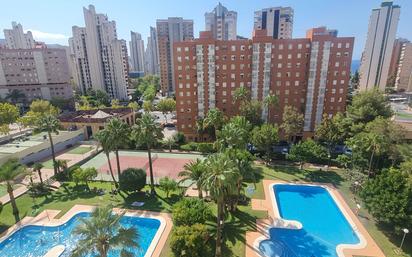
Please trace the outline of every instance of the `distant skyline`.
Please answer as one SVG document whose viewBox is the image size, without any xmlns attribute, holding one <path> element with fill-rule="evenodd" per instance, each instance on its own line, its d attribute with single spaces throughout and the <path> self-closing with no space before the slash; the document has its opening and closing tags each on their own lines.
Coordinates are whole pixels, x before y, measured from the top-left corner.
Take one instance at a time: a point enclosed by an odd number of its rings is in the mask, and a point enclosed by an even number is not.
<svg viewBox="0 0 412 257">
<path fill-rule="evenodd" d="M 176 1 L 164 0 L 139 1 L 81 0 L 62 1 L 50 0 L 35 1 L 23 0 L 16 1 L 5 1 L 1 3 L 0 27 L 1 31 L 0 38 L 4 38 L 3 29 L 10 28 L 12 20 L 21 23 L 25 30 L 31 30 L 36 40 L 45 42 L 49 44 L 59 44 L 68 45 L 67 41 L 71 34 L 72 25 L 84 26 L 83 8 L 91 4 L 95 5 L 97 12 L 107 14 L 110 20 L 115 20 L 117 25 L 118 38 L 130 41 L 130 30 L 141 33 L 146 45 L 150 26 L 156 26 L 156 19 L 161 19 L 169 17 L 181 17 L 194 20 L 195 37 L 205 28 L 204 13 L 210 11 L 217 5 L 219 1 L 203 0 L 180 0 Z M 224 0 L 220 2 L 230 10 L 238 12 L 238 35 L 250 38 L 252 34 L 254 11 L 267 7 L 284 6 L 291 6 L 294 10 L 294 25 L 293 38 L 304 38 L 306 30 L 313 27 L 324 26 L 338 30 L 340 36 L 355 36 L 355 46 L 353 59 L 359 59 L 364 47 L 370 14 L 373 8 L 378 8 L 382 1 L 376 0 L 354 0 L 336 1 L 314 0 L 307 1 L 299 0 L 280 0 L 276 1 L 264 0 L 247 1 L 243 0 Z M 408 18 L 412 16 L 412 0 L 394 0 L 394 4 L 401 5 L 401 14 L 397 33 L 397 37 L 406 38 L 412 40 L 412 31 Z"/>
</svg>

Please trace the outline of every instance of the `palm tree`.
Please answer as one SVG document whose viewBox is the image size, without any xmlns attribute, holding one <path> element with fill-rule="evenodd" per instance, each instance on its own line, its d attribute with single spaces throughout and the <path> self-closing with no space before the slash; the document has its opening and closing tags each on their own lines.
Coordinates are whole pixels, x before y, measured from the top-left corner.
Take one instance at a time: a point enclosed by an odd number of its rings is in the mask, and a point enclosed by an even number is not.
<svg viewBox="0 0 412 257">
<path fill-rule="evenodd" d="M 218 257 L 222 256 L 222 230 L 224 223 L 224 216 L 226 200 L 229 195 L 233 194 L 236 190 L 236 183 L 238 180 L 238 172 L 236 171 L 236 167 L 234 163 L 229 156 L 223 153 L 218 153 L 216 154 L 210 155 L 206 161 L 207 165 L 207 171 L 205 175 L 203 180 L 202 187 L 208 191 L 213 199 L 217 205 L 217 228 L 216 249 L 215 256 Z"/>
<path fill-rule="evenodd" d="M 52 154 L 54 173 L 55 176 L 57 173 L 56 157 L 55 154 L 54 145 L 52 137 L 52 133 L 58 134 L 58 128 L 60 127 L 59 120 L 54 116 L 50 114 L 46 114 L 46 115 L 40 117 L 40 118 L 37 123 L 37 128 L 48 133 Z"/>
<path fill-rule="evenodd" d="M 224 123 L 224 114 L 220 110 L 216 108 L 213 108 L 209 110 L 206 116 L 203 121 L 203 124 L 204 128 L 214 127 L 214 135 L 216 138 L 217 132 L 223 125 Z"/>
<path fill-rule="evenodd" d="M 267 106 L 268 110 L 267 116 L 267 120 L 269 123 L 270 113 L 270 109 L 273 107 L 277 106 L 279 104 L 279 100 L 277 96 L 272 94 L 270 94 L 266 96 L 264 100 L 264 104 Z"/>
<path fill-rule="evenodd" d="M 129 127 L 126 123 L 121 120 L 117 118 L 112 118 L 114 119 L 110 119 L 105 129 L 110 134 L 112 145 L 113 151 L 115 152 L 116 158 L 118 175 L 120 176 L 121 171 L 120 168 L 119 149 L 123 146 L 128 143 L 129 133 Z"/>
<path fill-rule="evenodd" d="M 143 146 L 147 148 L 149 163 L 150 176 L 151 184 L 151 193 L 152 195 L 156 194 L 154 186 L 154 180 L 152 162 L 151 154 L 151 150 L 156 143 L 163 138 L 162 128 L 156 123 L 154 119 L 149 113 L 145 113 L 141 119 L 137 120 L 136 124 L 132 127 L 132 137 L 136 142 L 137 146 Z"/>
<path fill-rule="evenodd" d="M 188 180 L 189 180 L 193 183 L 189 186 L 192 186 L 195 182 L 198 191 L 198 195 L 202 200 L 203 196 L 202 190 L 203 175 L 205 174 L 206 168 L 204 161 L 200 160 L 201 159 L 196 159 L 196 161 L 191 161 L 190 163 L 186 163 L 184 166 L 184 170 L 179 173 L 179 177 L 183 177 L 182 178 L 179 183 L 182 183 Z"/>
<path fill-rule="evenodd" d="M 10 201 L 16 221 L 17 223 L 19 220 L 19 212 L 16 203 L 15 198 L 13 193 L 13 189 L 12 185 L 14 184 L 16 180 L 23 177 L 27 174 L 26 167 L 20 164 L 17 159 L 10 159 L 0 167 L 0 182 L 4 182 L 6 183 L 7 191 L 9 195 Z"/>
<path fill-rule="evenodd" d="M 236 116 L 231 119 L 229 123 L 225 124 L 220 131 L 218 131 L 217 139 L 216 143 L 217 149 L 221 150 L 225 148 L 229 148 L 246 149 L 247 144 L 250 139 L 250 132 L 252 127 L 249 121 L 245 117 L 241 116 Z"/>
<path fill-rule="evenodd" d="M 24 102 L 24 100 L 26 97 L 26 96 L 22 91 L 15 89 L 12 90 L 12 91 L 7 94 L 5 98 L 14 104 L 18 103 L 21 98 Z"/>
<path fill-rule="evenodd" d="M 110 206 L 106 207 L 97 207 L 91 214 L 91 218 L 80 218 L 81 223 L 73 230 L 73 234 L 79 235 L 81 239 L 79 241 L 76 248 L 71 253 L 71 257 L 82 257 L 91 254 L 99 253 L 99 257 L 108 257 L 108 252 L 112 249 L 116 249 L 120 250 L 120 256 L 133 256 L 133 252 L 126 250 L 130 248 L 140 248 L 138 241 L 139 235 L 135 227 L 125 228 L 121 226 L 120 221 L 124 214 L 113 214 Z"/>
<path fill-rule="evenodd" d="M 97 134 L 96 132 L 95 137 L 99 142 L 102 147 L 107 159 L 111 176 L 115 184 L 116 188 L 118 188 L 118 184 L 115 178 L 112 167 L 110 157 L 110 153 L 113 149 L 113 141 L 111 136 L 109 132 L 105 129 L 102 130 L 100 130 Z"/>
<path fill-rule="evenodd" d="M 68 164 L 67 160 L 56 160 L 55 165 L 57 169 L 57 170 L 59 173 L 65 171 L 67 169 L 68 165 Z"/>
<path fill-rule="evenodd" d="M 41 173 L 41 169 L 45 166 L 41 163 L 35 163 L 32 167 L 33 171 L 37 172 L 39 177 L 40 183 L 43 184 L 42 174 Z"/>
</svg>

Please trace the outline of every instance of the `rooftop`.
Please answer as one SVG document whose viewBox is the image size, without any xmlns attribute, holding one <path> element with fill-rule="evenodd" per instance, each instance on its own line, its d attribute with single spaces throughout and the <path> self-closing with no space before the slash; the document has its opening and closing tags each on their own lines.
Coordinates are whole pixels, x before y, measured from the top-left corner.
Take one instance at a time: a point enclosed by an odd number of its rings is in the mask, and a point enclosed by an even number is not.
<svg viewBox="0 0 412 257">
<path fill-rule="evenodd" d="M 133 112 L 132 109 L 128 108 L 121 108 L 115 109 L 111 108 L 107 108 L 105 109 L 83 110 L 77 111 L 67 114 L 62 115 L 58 118 L 62 122 L 68 122 L 95 123 L 99 123 L 104 122 L 111 118 L 115 117 L 119 117 L 119 118 L 129 114 Z"/>
</svg>

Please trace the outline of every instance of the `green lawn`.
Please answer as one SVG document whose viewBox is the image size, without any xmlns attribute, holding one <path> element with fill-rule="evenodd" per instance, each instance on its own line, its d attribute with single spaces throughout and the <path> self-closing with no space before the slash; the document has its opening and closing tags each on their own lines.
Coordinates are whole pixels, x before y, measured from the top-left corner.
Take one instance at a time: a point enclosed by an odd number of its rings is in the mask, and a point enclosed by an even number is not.
<svg viewBox="0 0 412 257">
<path fill-rule="evenodd" d="M 411 113 L 399 112 L 397 114 L 396 112 L 396 117 L 400 118 L 401 119 L 408 119 L 412 120 L 412 115 Z"/>
<path fill-rule="evenodd" d="M 87 191 L 84 186 L 80 186 L 76 187 L 73 183 L 66 183 L 57 191 L 46 197 L 41 197 L 33 199 L 28 195 L 24 195 L 17 199 L 17 204 L 19 208 L 21 218 L 27 215 L 35 215 L 45 209 L 55 209 L 62 210 L 60 216 L 69 210 L 74 204 L 110 204 L 116 207 L 132 209 L 141 209 L 155 211 L 170 212 L 173 204 L 181 198 L 177 194 L 172 194 L 170 198 L 166 200 L 164 191 L 157 188 L 158 198 L 153 198 L 147 197 L 142 194 L 137 194 L 127 195 L 123 193 L 112 197 L 109 193 L 113 186 L 107 182 L 94 182 L 89 184 L 91 188 L 100 188 L 105 190 L 107 193 L 101 196 L 96 193 Z M 275 166 L 269 168 L 259 164 L 256 168 L 256 176 L 258 181 L 256 184 L 256 190 L 252 197 L 255 198 L 263 198 L 263 192 L 262 179 L 275 179 L 289 181 L 307 181 L 329 183 L 334 184 L 340 191 L 351 208 L 355 208 L 354 198 L 349 189 L 349 183 L 343 179 L 343 175 L 341 171 L 324 171 L 308 170 L 302 171 L 297 168 L 289 166 Z M 264 218 L 268 216 L 266 212 L 251 210 L 250 203 L 239 207 L 235 213 L 228 214 L 224 230 L 224 235 L 226 239 L 226 243 L 224 247 L 224 256 L 233 257 L 245 257 L 245 231 L 252 231 L 256 229 L 255 224 L 257 218 Z M 371 235 L 388 257 L 400 256 L 395 254 L 394 250 L 402 238 L 396 237 L 392 237 L 389 233 L 383 234 L 382 232 L 383 228 L 377 226 L 373 220 L 363 208 L 360 212 L 360 219 L 368 230 Z M 12 214 L 10 204 L 6 204 L 0 218 L 0 233 L 16 222 Z M 412 237 L 408 237 L 404 245 L 408 247 L 406 256 L 412 257 Z M 172 257 L 168 242 L 162 252 L 162 257 Z M 142 207 L 133 208 L 130 204 L 134 201 L 144 201 L 146 204 Z M 214 221 L 210 220 L 210 225 L 213 232 Z M 252 181 L 248 181 L 245 186 L 253 185 Z M 210 204 L 215 212 L 216 206 L 211 202 Z M 150 190 L 147 186 L 144 190 Z"/>
<path fill-rule="evenodd" d="M 87 146 L 79 146 L 77 147 L 72 149 L 67 152 L 67 153 L 72 154 L 84 154 L 88 152 L 94 148 L 90 146 L 86 147 Z"/>
<path fill-rule="evenodd" d="M 0 184 L 0 197 L 1 197 L 7 194 L 7 188 L 5 184 Z M 13 185 L 13 188 L 16 189 L 21 185 Z"/>
</svg>

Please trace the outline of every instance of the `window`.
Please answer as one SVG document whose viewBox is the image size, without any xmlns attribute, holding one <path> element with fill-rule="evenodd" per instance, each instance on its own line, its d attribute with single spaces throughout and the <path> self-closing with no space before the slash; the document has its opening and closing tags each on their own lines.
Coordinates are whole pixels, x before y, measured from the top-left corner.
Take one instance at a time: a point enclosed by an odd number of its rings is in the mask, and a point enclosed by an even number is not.
<svg viewBox="0 0 412 257">
<path fill-rule="evenodd" d="M 226 70 L 227 69 L 227 65 L 225 64 L 223 64 L 222 67 L 223 70 Z"/>
<path fill-rule="evenodd" d="M 337 47 L 340 48 L 342 48 L 342 43 L 338 43 Z"/>
<path fill-rule="evenodd" d="M 289 95 L 289 90 L 285 90 L 285 95 Z"/>
<path fill-rule="evenodd" d="M 343 84 L 341 85 L 345 84 L 345 80 L 341 80 L 340 83 L 341 84 Z"/>
<path fill-rule="evenodd" d="M 279 50 L 283 50 L 283 44 L 279 44 Z"/>
<path fill-rule="evenodd" d="M 302 49 L 302 44 L 298 44 L 298 49 Z"/>
<path fill-rule="evenodd" d="M 301 57 L 301 53 L 297 53 L 297 58 L 300 59 Z"/>
<path fill-rule="evenodd" d="M 286 81 L 285 84 L 286 86 L 290 86 L 290 81 Z"/>
<path fill-rule="evenodd" d="M 226 91 L 222 91 L 222 95 L 225 96 L 227 95 L 227 92 Z"/>
<path fill-rule="evenodd" d="M 192 94 L 190 92 L 186 92 L 186 96 L 188 96 L 188 97 Z"/>
<path fill-rule="evenodd" d="M 189 52 L 189 47 L 185 47 L 185 52 Z"/>
<path fill-rule="evenodd" d="M 189 89 L 190 88 L 190 84 L 188 83 L 186 83 L 186 88 Z"/>
<path fill-rule="evenodd" d="M 288 47 L 289 50 L 292 50 L 293 49 L 293 45 L 291 44 L 289 44 Z"/>
<path fill-rule="evenodd" d="M 288 59 L 291 59 L 292 58 L 292 54 L 288 54 Z"/>
<path fill-rule="evenodd" d="M 236 51 L 236 45 L 232 45 L 231 47 L 231 51 Z"/>
<path fill-rule="evenodd" d="M 339 52 L 337 52 L 336 55 L 337 57 L 341 57 L 341 53 Z"/>
<path fill-rule="evenodd" d="M 332 90 L 332 94 L 335 94 L 336 93 L 336 89 L 334 87 Z"/>
<path fill-rule="evenodd" d="M 181 47 L 177 47 L 177 52 L 181 52 Z"/>
<path fill-rule="evenodd" d="M 350 43 L 346 43 L 345 46 L 347 48 L 351 47 L 350 46 Z"/>
<path fill-rule="evenodd" d="M 296 72 L 295 74 L 298 79 L 300 76 L 300 72 Z"/>
<path fill-rule="evenodd" d="M 234 88 L 235 87 L 235 83 L 233 82 L 231 82 L 231 88 Z"/>
<path fill-rule="evenodd" d="M 179 83 L 179 88 L 182 89 L 183 88 L 183 84 L 181 83 Z"/>
<path fill-rule="evenodd" d="M 233 72 L 231 75 L 231 79 L 235 79 L 235 74 Z"/>
<path fill-rule="evenodd" d="M 287 63 L 287 68 L 292 68 L 292 64 L 291 63 Z"/>
<path fill-rule="evenodd" d="M 282 63 L 278 63 L 277 66 L 278 68 L 282 68 Z"/>
<path fill-rule="evenodd" d="M 227 83 L 225 82 L 222 83 L 223 88 L 226 88 L 227 87 Z"/>
<path fill-rule="evenodd" d="M 182 66 L 178 66 L 178 70 L 181 71 L 182 70 Z"/>
<path fill-rule="evenodd" d="M 241 45 L 240 48 L 243 52 L 245 50 L 245 46 L 243 45 Z"/>
<path fill-rule="evenodd" d="M 181 56 L 178 56 L 177 58 L 178 62 L 181 62 L 182 60 Z"/>
<path fill-rule="evenodd" d="M 278 59 L 282 59 L 283 58 L 282 54 L 279 54 L 278 57 Z"/>
<path fill-rule="evenodd" d="M 232 61 L 235 61 L 236 60 L 236 56 L 234 55 L 232 55 L 231 58 Z"/>
<path fill-rule="evenodd" d="M 231 64 L 231 70 L 235 70 L 236 66 L 235 68 L 235 64 Z"/>
<path fill-rule="evenodd" d="M 281 76 L 281 72 L 277 72 L 277 77 L 280 78 Z"/>
<path fill-rule="evenodd" d="M 337 80 L 333 80 L 333 84 L 332 82 L 333 85 L 337 85 Z"/>
<path fill-rule="evenodd" d="M 299 81 L 295 81 L 295 86 L 299 86 Z"/>
<path fill-rule="evenodd" d="M 340 65 L 339 61 L 338 63 L 337 61 L 335 64 L 335 67 L 339 67 Z"/>
<path fill-rule="evenodd" d="M 333 102 L 331 103 L 335 102 L 335 98 L 333 97 L 331 97 L 330 100 L 330 102 Z"/>
<path fill-rule="evenodd" d="M 276 81 L 276 86 L 281 86 L 281 81 L 277 80 L 279 81 Z"/>
</svg>

